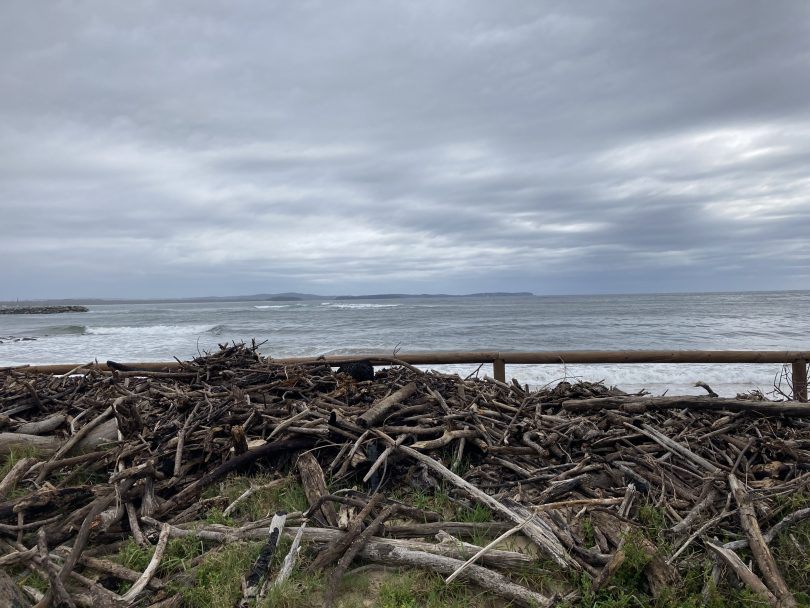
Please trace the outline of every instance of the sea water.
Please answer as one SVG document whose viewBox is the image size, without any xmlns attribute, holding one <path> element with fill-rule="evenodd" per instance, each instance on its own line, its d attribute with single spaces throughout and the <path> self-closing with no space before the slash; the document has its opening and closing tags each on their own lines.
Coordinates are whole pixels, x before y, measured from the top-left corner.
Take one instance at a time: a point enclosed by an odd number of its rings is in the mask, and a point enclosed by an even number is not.
<svg viewBox="0 0 810 608">
<path fill-rule="evenodd" d="M 52 315 L 0 315 L 0 366 L 116 360 L 134 362 L 185 359 L 216 350 L 219 344 L 257 339 L 264 354 L 276 357 L 341 354 L 455 350 L 533 351 L 546 350 L 810 350 L 810 292 L 758 292 L 752 293 L 422 298 L 371 300 L 312 300 L 285 302 L 157 303 L 90 305 L 90 312 Z M 698 394 L 704 391 L 693 385 L 702 380 L 724 397 L 755 389 L 772 391 L 782 372 L 781 365 L 726 364 L 720 365 L 660 364 L 622 365 L 507 365 L 507 376 L 536 387 L 563 379 L 601 380 L 632 392 L 644 387 L 655 394 Z M 466 375 L 476 372 L 476 365 L 437 366 L 440 370 Z M 491 366 L 485 365 L 477 373 L 492 375 Z"/>
</svg>

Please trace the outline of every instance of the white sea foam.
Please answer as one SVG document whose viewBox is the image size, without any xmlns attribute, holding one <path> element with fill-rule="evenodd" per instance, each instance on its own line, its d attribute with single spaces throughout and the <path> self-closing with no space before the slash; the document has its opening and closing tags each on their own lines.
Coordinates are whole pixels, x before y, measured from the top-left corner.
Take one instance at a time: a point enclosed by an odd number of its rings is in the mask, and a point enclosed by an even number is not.
<svg viewBox="0 0 810 608">
<path fill-rule="evenodd" d="M 160 325 L 138 326 L 110 326 L 88 327 L 86 331 L 87 335 L 122 336 L 171 336 L 194 335 L 215 331 L 218 326 L 207 324 L 197 325 Z"/>
<path fill-rule="evenodd" d="M 697 395 L 706 394 L 705 389 L 694 386 L 697 381 L 706 382 L 719 396 L 732 397 L 739 393 L 757 389 L 767 394 L 774 390 L 774 384 L 779 382 L 781 366 L 777 364 L 657 364 L 609 365 L 506 365 L 507 380 L 515 379 L 522 384 L 527 384 L 534 390 L 548 385 L 552 386 L 563 380 L 575 382 L 580 380 L 594 382 L 600 381 L 628 392 L 637 392 L 643 388 L 656 395 L 664 394 Z M 444 365 L 432 366 L 436 370 L 456 374 L 465 377 L 478 371 L 478 377 L 493 376 L 492 365 L 486 364 L 480 367 L 476 365 Z M 780 387 L 787 392 L 791 392 L 784 378 Z"/>
<path fill-rule="evenodd" d="M 253 308 L 262 310 L 267 309 L 275 309 L 286 308 L 290 306 L 291 305 L 254 305 L 254 307 Z"/>
<path fill-rule="evenodd" d="M 401 304 L 386 304 L 364 303 L 322 303 L 322 305 L 326 305 L 333 308 L 344 309 L 362 309 L 385 308 L 399 307 Z"/>
</svg>

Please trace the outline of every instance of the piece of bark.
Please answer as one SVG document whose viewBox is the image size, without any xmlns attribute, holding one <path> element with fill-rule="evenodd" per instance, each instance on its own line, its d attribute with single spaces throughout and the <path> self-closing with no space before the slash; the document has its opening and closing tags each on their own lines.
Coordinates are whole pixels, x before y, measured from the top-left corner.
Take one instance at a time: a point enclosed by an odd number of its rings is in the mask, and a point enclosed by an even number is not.
<svg viewBox="0 0 810 608">
<path fill-rule="evenodd" d="M 380 400 L 369 408 L 366 412 L 357 418 L 357 423 L 366 428 L 372 427 L 380 422 L 397 406 L 403 401 L 415 393 L 417 388 L 416 384 L 412 382 L 388 396 Z"/>
<path fill-rule="evenodd" d="M 297 466 L 304 491 L 310 506 L 317 504 L 320 498 L 329 494 L 326 484 L 324 473 L 320 465 L 311 453 L 307 452 L 300 455 L 297 462 Z M 319 523 L 337 527 L 338 521 L 338 516 L 333 504 L 329 502 L 322 502 L 318 511 L 313 514 L 315 518 Z"/>
<path fill-rule="evenodd" d="M 626 558 L 626 554 L 624 551 L 624 543 L 622 543 L 613 554 L 607 564 L 603 567 L 598 576 L 593 580 L 592 591 L 595 594 L 610 580 L 618 569 L 624 562 Z"/>
<path fill-rule="evenodd" d="M 243 454 L 248 451 L 248 443 L 244 428 L 240 425 L 235 425 L 231 427 L 231 435 L 235 452 L 238 455 Z"/>
<path fill-rule="evenodd" d="M 738 515 L 743 529 L 749 542 L 749 546 L 765 583 L 778 599 L 782 607 L 789 608 L 797 606 L 796 601 L 789 589 L 761 532 L 753 505 L 749 495 L 734 474 L 729 474 L 728 481 L 738 507 Z"/>
</svg>

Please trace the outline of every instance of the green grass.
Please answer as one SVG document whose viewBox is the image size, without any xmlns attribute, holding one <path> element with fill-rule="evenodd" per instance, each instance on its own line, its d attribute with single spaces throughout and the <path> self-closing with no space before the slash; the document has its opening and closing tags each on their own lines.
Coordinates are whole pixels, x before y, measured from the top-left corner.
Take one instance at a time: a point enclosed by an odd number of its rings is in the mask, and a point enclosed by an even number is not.
<svg viewBox="0 0 810 608">
<path fill-rule="evenodd" d="M 660 548 L 665 550 L 670 544 L 670 540 L 667 532 L 668 526 L 664 510 L 648 503 L 640 505 L 637 518 L 644 532 L 645 536 Z"/>
<path fill-rule="evenodd" d="M 446 586 L 442 577 L 432 572 L 410 570 L 391 574 L 384 579 L 380 586 L 376 604 L 380 608 L 471 608 L 482 605 L 481 600 L 486 601 L 484 594 L 476 592 L 470 587 L 462 582 L 455 582 Z"/>
<path fill-rule="evenodd" d="M 245 519 L 253 521 L 271 516 L 278 511 L 292 512 L 304 511 L 309 507 L 303 488 L 293 475 L 284 480 L 283 484 L 258 491 L 237 505 L 231 516 L 234 520 Z M 211 487 L 203 494 L 203 498 L 210 498 L 218 496 L 225 496 L 231 503 L 252 485 L 257 486 L 265 485 L 275 478 L 267 476 L 257 476 L 252 478 L 241 476 L 231 476 L 221 483 Z"/>
<path fill-rule="evenodd" d="M 531 566 L 510 572 L 513 581 L 546 595 L 578 592 L 580 598 L 568 604 L 571 608 L 760 608 L 764 601 L 728 577 L 703 597 L 714 563 L 698 541 L 677 561 L 681 582 L 655 599 L 649 595 L 645 571 L 651 557 L 642 547 L 649 540 L 661 555 L 667 555 L 673 542 L 666 513 L 652 504 L 641 504 L 636 518 L 638 525 L 627 536 L 624 547 L 626 558 L 607 585 L 593 593 L 589 577 L 565 570 L 541 556 Z M 196 567 L 191 568 L 192 561 L 213 546 L 191 538 L 171 539 L 159 573 L 172 590 L 182 594 L 185 608 L 230 608 L 241 595 L 240 580 L 248 573 L 262 543 L 235 542 L 210 550 Z M 368 606 L 383 608 L 507 608 L 505 602 L 464 583 L 445 585 L 441 576 L 422 570 L 398 570 L 347 575 L 341 583 L 336 604 L 337 608 Z M 279 510 L 302 511 L 308 507 L 302 486 L 293 477 L 282 484 L 257 493 L 241 504 L 228 518 L 220 508 L 208 510 L 204 522 L 236 526 L 268 516 Z M 810 607 L 810 521 L 789 528 L 772 543 L 776 559 L 800 606 Z M 323 573 L 311 573 L 306 567 L 313 557 L 312 547 L 304 547 L 292 575 L 283 586 L 273 589 L 256 608 L 318 608 L 321 604 L 330 569 Z M 445 519 L 479 523 L 493 520 L 493 513 L 486 507 L 455 501 L 443 486 L 435 490 L 402 489 L 391 497 L 420 508 L 441 513 Z M 231 502 L 251 484 L 262 485 L 271 480 L 267 477 L 249 478 L 234 476 L 208 490 L 207 496 L 224 496 Z M 143 571 L 151 558 L 152 548 L 143 549 L 130 540 L 122 546 L 116 559 L 134 570 Z M 774 520 L 808 504 L 806 497 L 795 495 L 777 500 L 772 516 Z M 595 531 L 588 515 L 581 519 L 581 533 L 587 545 L 595 545 Z M 275 575 L 289 546 L 289 539 L 280 543 L 271 573 Z M 491 540 L 480 533 L 473 541 L 481 546 Z M 179 576 L 182 582 L 171 583 Z"/>
<path fill-rule="evenodd" d="M 158 577 L 166 577 L 189 570 L 191 561 L 205 552 L 206 548 L 203 542 L 195 537 L 189 536 L 169 540 L 157 573 Z M 140 547 L 131 537 L 121 546 L 115 560 L 135 571 L 143 571 L 149 563 L 154 553 L 154 547 Z"/>
<path fill-rule="evenodd" d="M 457 509 L 456 517 L 457 521 L 469 523 L 485 523 L 493 520 L 493 514 L 490 509 L 482 505 L 476 503 L 473 507 L 469 508 L 464 507 Z"/>
<path fill-rule="evenodd" d="M 31 587 L 45 594 L 49 589 L 49 582 L 39 574 L 34 572 L 31 572 L 19 580 L 18 584 L 20 587 L 25 586 Z"/>
<path fill-rule="evenodd" d="M 805 521 L 781 533 L 777 538 L 772 546 L 774 555 L 789 588 L 794 591 L 797 601 L 804 606 L 810 606 L 810 521 Z"/>
<path fill-rule="evenodd" d="M 174 592 L 180 592 L 184 601 L 184 606 L 191 608 L 232 608 L 234 604 L 241 596 L 241 578 L 248 573 L 261 548 L 262 543 L 235 543 L 209 553 L 195 570 L 194 585 L 170 584 Z"/>
</svg>

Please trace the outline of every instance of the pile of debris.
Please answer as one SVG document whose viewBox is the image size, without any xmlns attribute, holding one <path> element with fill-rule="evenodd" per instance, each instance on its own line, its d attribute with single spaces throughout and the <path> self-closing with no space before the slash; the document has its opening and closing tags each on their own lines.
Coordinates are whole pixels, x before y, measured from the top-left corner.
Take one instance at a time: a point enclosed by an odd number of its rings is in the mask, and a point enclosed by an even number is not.
<svg viewBox="0 0 810 608">
<path fill-rule="evenodd" d="M 13 600 L 22 606 L 37 605 L 179 605 L 182 600 L 155 576 L 169 538 L 195 535 L 215 550 L 218 544 L 259 539 L 266 543 L 252 571 L 245 573 L 243 605 L 248 605 L 293 569 L 301 542 L 316 554 L 309 568 L 332 569 L 324 602 L 331 605 L 338 582 L 354 560 L 422 568 L 465 580 L 520 606 L 551 606 L 569 591 L 534 590 L 510 576 L 512 570 L 543 559 L 591 580 L 593 591 L 605 586 L 626 558 L 628 541 L 643 551 L 646 590 L 655 597 L 679 581 L 681 560 L 698 549 L 716 557 L 715 580 L 734 576 L 774 606 L 797 605 L 768 547 L 778 533 L 810 516 L 793 497 L 810 495 L 810 408 L 807 404 L 698 397 L 632 396 L 600 384 L 564 382 L 536 392 L 518 384 L 423 371 L 401 362 L 376 371 L 372 380 L 358 380 L 321 362 L 289 366 L 261 357 L 255 344 L 228 346 L 169 371 L 84 367 L 62 376 L 26 373 L 24 368 L 0 370 L 0 454 L 14 461 L 0 480 L 0 567 L 38 573 L 50 582 L 47 594 L 29 588 Z M 250 474 L 271 469 L 299 477 L 311 507 L 303 513 L 288 513 L 236 527 L 203 522 L 207 508 L 234 510 L 220 498 L 200 499 L 204 492 L 233 473 Z M 443 515 L 408 503 L 406 488 L 430 492 L 440 487 L 458 504 L 488 508 L 494 521 L 484 523 L 445 521 Z M 88 551 L 129 538 L 156 549 L 151 562 L 142 574 L 96 556 L 104 551 Z M 650 506 L 662 513 L 670 540 L 667 553 L 640 533 L 639 513 Z M 268 573 L 268 564 L 282 535 L 296 539 L 280 573 Z M 502 541 L 512 533 L 525 537 L 524 550 L 504 550 Z M 130 581 L 133 585 L 121 596 L 103 582 Z M 496 539 L 486 547 L 462 541 L 472 536 Z M 738 555 L 740 550 L 751 551 L 753 570 Z M 103 481 L 89 484 L 80 481 L 101 474 Z"/>
</svg>

